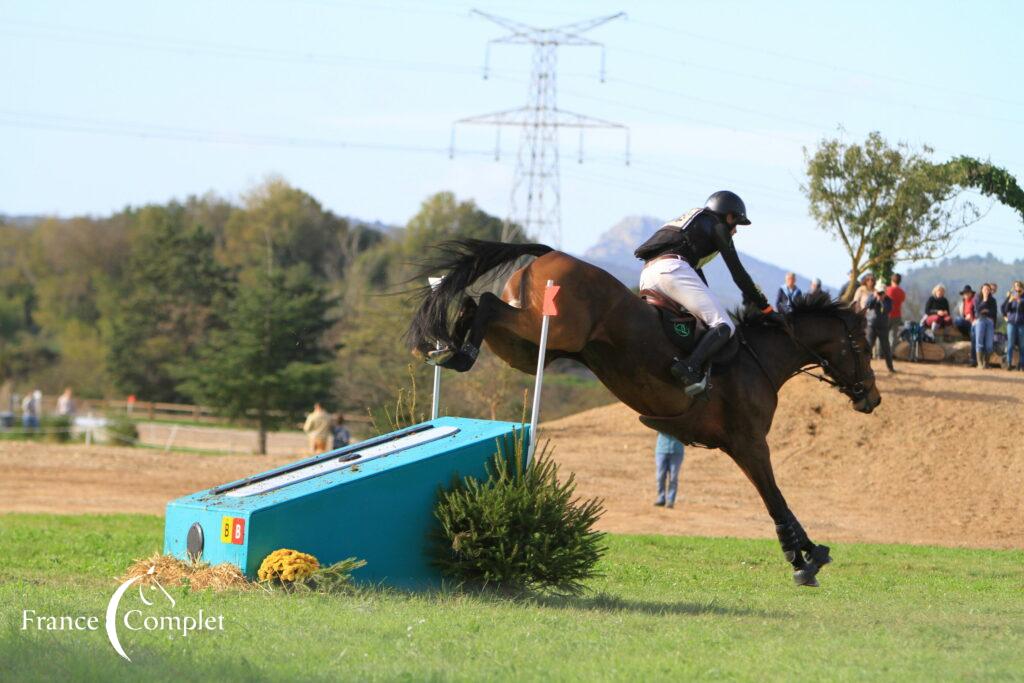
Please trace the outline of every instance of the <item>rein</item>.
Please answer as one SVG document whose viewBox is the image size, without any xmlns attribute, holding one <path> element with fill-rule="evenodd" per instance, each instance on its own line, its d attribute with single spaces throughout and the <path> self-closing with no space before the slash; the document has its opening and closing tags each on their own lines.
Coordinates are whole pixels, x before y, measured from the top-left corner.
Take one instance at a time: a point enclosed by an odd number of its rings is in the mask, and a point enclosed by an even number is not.
<svg viewBox="0 0 1024 683">
<path fill-rule="evenodd" d="M 833 367 L 830 362 L 797 338 L 789 325 L 784 326 L 787 335 L 794 344 L 799 347 L 813 359 L 812 367 L 820 367 L 824 374 L 817 374 L 804 367 L 798 368 L 797 373 L 803 373 L 829 385 L 855 400 L 862 398 L 867 391 L 862 378 L 860 365 L 856 361 L 856 344 L 851 327 L 847 323 L 845 319 L 839 318 L 846 333 L 847 350 L 854 359 L 854 377 L 852 381 L 846 374 Z"/>
<path fill-rule="evenodd" d="M 786 324 L 781 326 L 791 341 L 813 359 L 810 368 L 821 368 L 824 373 L 818 374 L 813 372 L 805 366 L 798 369 L 794 374 L 805 374 L 838 390 L 857 401 L 866 394 L 867 390 L 864 385 L 859 364 L 854 363 L 854 372 L 855 376 L 852 381 L 846 374 L 833 367 L 830 362 L 796 337 L 790 325 Z M 741 346 L 748 351 L 777 393 L 779 388 L 756 352 L 743 335 L 739 339 Z M 856 358 L 856 343 L 853 336 L 853 331 L 844 319 L 839 318 L 846 332 L 847 348 L 852 356 Z"/>
</svg>

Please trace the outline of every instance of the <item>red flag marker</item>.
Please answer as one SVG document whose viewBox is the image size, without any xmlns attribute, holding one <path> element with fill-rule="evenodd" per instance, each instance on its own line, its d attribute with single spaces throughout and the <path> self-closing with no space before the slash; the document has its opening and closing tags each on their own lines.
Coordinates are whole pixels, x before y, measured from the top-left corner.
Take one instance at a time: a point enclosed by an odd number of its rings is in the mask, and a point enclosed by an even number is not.
<svg viewBox="0 0 1024 683">
<path fill-rule="evenodd" d="M 545 288 L 542 312 L 544 316 L 557 316 L 558 312 L 555 301 L 555 299 L 561 287 L 557 285 L 549 285 Z"/>
</svg>

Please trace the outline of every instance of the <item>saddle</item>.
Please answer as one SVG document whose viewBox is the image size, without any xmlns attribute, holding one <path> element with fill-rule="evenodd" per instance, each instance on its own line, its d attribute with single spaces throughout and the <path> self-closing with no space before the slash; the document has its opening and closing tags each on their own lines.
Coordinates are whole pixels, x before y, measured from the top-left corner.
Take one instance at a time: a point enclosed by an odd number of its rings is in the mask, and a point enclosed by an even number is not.
<svg viewBox="0 0 1024 683">
<path fill-rule="evenodd" d="M 693 351 L 700 339 L 707 332 L 707 326 L 702 321 L 676 302 L 651 289 L 640 290 L 640 297 L 657 310 L 664 334 L 682 355 L 689 355 Z M 738 335 L 733 335 L 725 346 L 711 358 L 713 372 L 721 366 L 728 363 L 735 355 L 739 347 Z"/>
</svg>

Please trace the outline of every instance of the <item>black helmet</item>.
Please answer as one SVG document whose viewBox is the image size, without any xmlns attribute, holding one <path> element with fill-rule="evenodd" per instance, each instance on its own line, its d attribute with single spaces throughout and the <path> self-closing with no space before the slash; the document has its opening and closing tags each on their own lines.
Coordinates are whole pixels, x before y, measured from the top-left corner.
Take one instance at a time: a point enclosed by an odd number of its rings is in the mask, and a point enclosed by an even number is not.
<svg viewBox="0 0 1024 683">
<path fill-rule="evenodd" d="M 716 192 L 709 196 L 705 204 L 706 208 L 724 218 L 726 214 L 731 213 L 735 216 L 738 224 L 743 225 L 749 225 L 751 221 L 747 218 L 745 205 L 742 199 L 736 194 L 730 191 L 723 190 Z"/>
</svg>

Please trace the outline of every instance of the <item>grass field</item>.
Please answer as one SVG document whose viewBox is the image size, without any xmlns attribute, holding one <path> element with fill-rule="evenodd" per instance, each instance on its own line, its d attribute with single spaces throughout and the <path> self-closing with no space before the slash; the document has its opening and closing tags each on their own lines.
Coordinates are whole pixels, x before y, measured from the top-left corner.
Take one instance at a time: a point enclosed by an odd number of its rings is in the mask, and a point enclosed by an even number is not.
<svg viewBox="0 0 1024 683">
<path fill-rule="evenodd" d="M 563 680 L 847 680 L 1024 679 L 1024 552 L 967 550 L 885 545 L 839 545 L 832 550 L 836 563 L 823 570 L 821 589 L 794 588 L 775 542 L 744 540 L 614 535 L 592 591 L 581 598 L 520 600 L 449 592 L 413 595 L 368 588 L 349 596 L 190 593 L 176 588 L 174 613 L 223 615 L 224 631 L 197 633 L 185 638 L 164 632 L 121 632 L 121 640 L 133 662 L 122 661 L 112 650 L 102 629 L 104 611 L 119 575 L 133 558 L 147 556 L 161 545 L 162 518 L 147 516 L 90 516 L 0 515 L 0 680 L 510 680 L 552 678 Z M 99 631 L 53 632 L 21 629 L 24 608 L 45 615 L 98 615 Z M 141 604 L 130 591 L 121 606 Z"/>
</svg>

